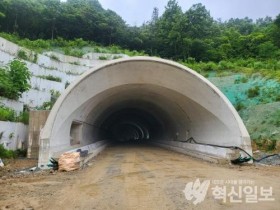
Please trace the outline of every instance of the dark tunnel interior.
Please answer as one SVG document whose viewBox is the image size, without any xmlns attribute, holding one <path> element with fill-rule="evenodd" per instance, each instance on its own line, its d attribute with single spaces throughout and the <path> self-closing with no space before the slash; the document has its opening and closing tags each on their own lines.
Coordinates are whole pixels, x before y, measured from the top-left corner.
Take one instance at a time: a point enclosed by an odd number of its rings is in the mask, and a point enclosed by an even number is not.
<svg viewBox="0 0 280 210">
<path fill-rule="evenodd" d="M 164 127 L 152 114 L 145 110 L 137 108 L 125 108 L 127 109 L 122 109 L 112 114 L 101 124 L 100 129 L 100 137 L 103 139 L 110 139 L 114 141 L 126 142 L 129 141 L 137 141 L 153 139 L 161 139 L 164 132 Z"/>
</svg>

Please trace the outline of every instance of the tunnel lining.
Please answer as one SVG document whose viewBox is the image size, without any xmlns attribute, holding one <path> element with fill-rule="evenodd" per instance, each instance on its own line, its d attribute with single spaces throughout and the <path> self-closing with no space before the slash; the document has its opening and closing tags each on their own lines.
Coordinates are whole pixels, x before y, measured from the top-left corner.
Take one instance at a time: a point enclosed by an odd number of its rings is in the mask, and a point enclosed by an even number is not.
<svg viewBox="0 0 280 210">
<path fill-rule="evenodd" d="M 161 108 L 165 114 L 154 114 L 158 117 L 166 118 L 168 120 L 158 120 L 163 124 L 167 122 L 169 129 L 172 134 L 165 140 L 184 139 L 188 136 L 193 136 L 202 141 L 207 141 L 226 145 L 231 144 L 250 150 L 250 139 L 247 131 L 239 116 L 231 104 L 217 88 L 204 78 L 193 71 L 179 64 L 161 59 L 143 57 L 118 60 L 110 62 L 103 66 L 93 69 L 86 73 L 77 81 L 69 86 L 65 93 L 59 98 L 52 111 L 43 130 L 41 137 L 41 141 L 47 143 L 41 147 L 42 155 L 42 160 L 46 161 L 45 157 L 49 157 L 55 152 L 61 149 L 68 147 L 70 128 L 72 121 L 79 121 L 84 122 L 83 127 L 83 140 L 82 145 L 86 145 L 96 141 L 90 133 L 90 130 L 97 129 L 99 125 L 96 126 L 98 115 L 106 111 L 102 108 L 102 104 L 111 103 L 116 103 L 115 98 L 120 97 L 124 97 L 122 101 L 127 97 L 131 100 L 146 101 L 151 102 Z M 171 136 L 176 136 L 179 132 L 179 138 Z M 128 87 L 131 92 L 125 91 Z M 177 128 L 182 128 L 178 133 Z M 137 97 L 131 97 L 134 93 Z M 92 128 L 92 124 L 97 127 Z"/>
</svg>

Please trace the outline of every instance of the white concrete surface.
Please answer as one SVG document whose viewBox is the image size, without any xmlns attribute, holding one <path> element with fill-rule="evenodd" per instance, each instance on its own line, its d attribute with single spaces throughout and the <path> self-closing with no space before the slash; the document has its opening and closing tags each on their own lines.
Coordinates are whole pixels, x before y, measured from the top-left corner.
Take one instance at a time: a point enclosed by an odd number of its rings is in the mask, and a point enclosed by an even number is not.
<svg viewBox="0 0 280 210">
<path fill-rule="evenodd" d="M 32 89 L 31 89 L 28 91 L 23 93 L 22 97 L 19 100 L 23 102 L 25 104 L 29 106 L 34 108 L 38 106 L 42 106 L 44 102 L 47 102 L 51 100 L 51 93 L 48 91 L 43 91 Z"/>
<path fill-rule="evenodd" d="M 22 123 L 8 122 L 0 121 L 0 133 L 2 133 L 3 131 L 2 137 L 0 140 L 0 144 L 3 144 L 5 148 L 12 150 L 20 149 L 22 148 L 26 148 L 27 144 L 26 139 L 27 141 L 28 131 L 28 126 L 27 126 Z"/>
<path fill-rule="evenodd" d="M 156 140 L 172 141 L 185 140 L 192 136 L 198 143 L 207 143 L 228 146 L 239 146 L 251 153 L 251 144 L 249 135 L 239 115 L 228 100 L 214 85 L 197 73 L 186 67 L 174 62 L 157 58 L 143 57 L 136 57 L 109 62 L 97 68 L 92 69 L 84 74 L 68 88 L 58 100 L 50 114 L 46 124 L 40 137 L 41 145 L 39 157 L 39 165 L 45 165 L 52 155 L 66 148 L 71 148 L 70 141 L 70 130 L 73 122 L 80 122 L 82 126 L 82 138 L 80 142 L 81 147 L 102 140 L 102 130 L 111 124 L 114 120 L 113 116 L 123 110 L 128 111 L 129 109 L 138 110 L 143 115 L 142 124 L 137 121 L 143 132 L 147 128 L 150 134 L 149 141 Z M 136 137 L 138 132 L 135 126 L 124 135 L 128 137 Z M 192 147 L 199 153 L 205 153 L 200 147 Z M 225 157 L 224 150 L 215 157 Z M 157 127 L 149 125 L 149 119 L 155 123 Z M 185 147 L 180 147 L 186 151 L 189 151 Z"/>
<path fill-rule="evenodd" d="M 23 107 L 24 103 L 22 102 L 17 101 L 8 99 L 6 98 L 0 97 L 0 105 L 2 105 L 8 107 L 12 109 L 19 115 L 21 111 L 22 112 L 23 111 Z"/>
</svg>

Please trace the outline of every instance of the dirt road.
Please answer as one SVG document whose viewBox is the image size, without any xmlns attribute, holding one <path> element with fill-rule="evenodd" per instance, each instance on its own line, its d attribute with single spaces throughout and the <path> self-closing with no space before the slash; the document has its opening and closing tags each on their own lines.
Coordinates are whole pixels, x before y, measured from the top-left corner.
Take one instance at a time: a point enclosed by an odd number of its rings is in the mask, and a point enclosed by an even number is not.
<svg viewBox="0 0 280 210">
<path fill-rule="evenodd" d="M 248 166 L 222 166 L 205 162 L 180 154 L 159 148 L 139 145 L 134 145 L 130 146 L 116 146 L 108 148 L 94 160 L 90 164 L 87 168 L 79 171 L 66 173 L 59 173 L 52 175 L 30 176 L 26 178 L 18 179 L 13 178 L 0 181 L 0 209 L 105 209 L 134 210 L 142 209 L 149 210 L 158 209 L 162 210 L 167 209 L 260 209 L 275 209 L 279 210 L 280 202 L 280 167 Z M 243 191 L 246 186 L 256 187 L 258 191 L 256 195 L 257 199 L 262 198 L 261 193 L 261 187 L 267 188 L 272 186 L 273 194 L 268 198 L 274 198 L 274 201 L 261 201 L 255 200 L 259 203 L 247 203 L 245 193 L 232 196 L 226 196 L 225 202 L 221 199 L 215 199 L 213 192 L 213 188 L 217 186 L 225 187 L 228 195 L 233 187 L 238 192 L 239 187 Z M 187 183 L 194 182 L 198 177 L 201 181 L 210 180 L 210 184 L 204 201 L 196 205 L 193 204 L 194 199 L 190 201 L 187 200 L 183 191 Z M 226 183 L 225 185 L 219 185 L 222 181 L 227 182 L 228 180 L 248 182 L 243 184 Z M 241 203 L 234 203 L 230 201 L 230 197 L 236 201 L 240 196 Z"/>
</svg>

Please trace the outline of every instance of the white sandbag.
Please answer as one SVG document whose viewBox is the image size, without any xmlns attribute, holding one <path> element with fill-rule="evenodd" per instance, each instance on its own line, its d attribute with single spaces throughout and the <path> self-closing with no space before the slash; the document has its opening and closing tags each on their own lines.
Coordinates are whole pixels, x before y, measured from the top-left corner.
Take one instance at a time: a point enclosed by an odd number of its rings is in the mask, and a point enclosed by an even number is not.
<svg viewBox="0 0 280 210">
<path fill-rule="evenodd" d="M 71 171 L 76 170 L 80 168 L 80 153 L 78 152 L 72 152 L 70 153 L 64 153 L 60 156 L 58 161 L 59 167 L 59 171 Z"/>
</svg>

